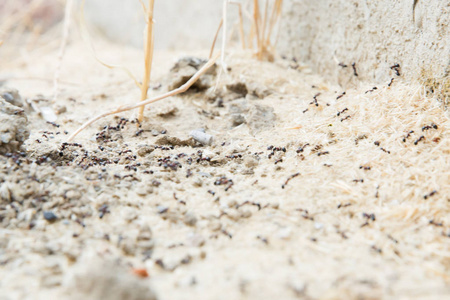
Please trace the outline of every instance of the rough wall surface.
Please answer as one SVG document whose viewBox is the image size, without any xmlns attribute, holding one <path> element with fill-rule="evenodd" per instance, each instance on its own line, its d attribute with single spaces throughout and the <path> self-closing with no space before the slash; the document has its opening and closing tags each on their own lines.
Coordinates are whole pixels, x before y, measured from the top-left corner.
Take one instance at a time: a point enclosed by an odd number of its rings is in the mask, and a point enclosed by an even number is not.
<svg viewBox="0 0 450 300">
<path fill-rule="evenodd" d="M 331 79 L 346 83 L 351 65 L 355 61 L 359 78 L 378 82 L 389 80 L 395 73 L 389 68 L 398 63 L 405 78 L 416 79 L 424 75 L 439 77 L 448 76 L 450 69 L 450 0 L 381 0 L 377 1 L 363 0 L 348 0 L 344 1 L 326 0 L 291 0 L 286 3 L 283 29 L 281 33 L 279 48 L 280 52 L 297 58 L 310 64 L 314 70 Z M 350 67 L 346 69 L 337 65 L 342 62 Z"/>
</svg>

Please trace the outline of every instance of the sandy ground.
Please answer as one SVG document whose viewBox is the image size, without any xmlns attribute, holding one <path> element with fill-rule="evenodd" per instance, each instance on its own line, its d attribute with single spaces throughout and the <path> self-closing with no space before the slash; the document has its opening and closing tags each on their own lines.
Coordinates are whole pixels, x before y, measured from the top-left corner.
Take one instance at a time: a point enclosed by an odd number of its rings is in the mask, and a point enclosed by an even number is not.
<svg viewBox="0 0 450 300">
<path fill-rule="evenodd" d="M 31 135 L 20 153 L 0 157 L 0 299 L 371 299 L 443 299 L 450 296 L 450 142 L 448 113 L 442 110 L 438 101 L 427 96 L 423 87 L 406 84 L 389 69 L 393 82 L 377 86 L 357 82 L 350 67 L 347 80 L 356 86 L 345 91 L 325 81 L 294 61 L 278 59 L 275 63 L 258 63 L 247 53 L 235 53 L 227 58 L 229 72 L 223 75 L 218 87 L 170 98 L 146 108 L 146 121 L 138 128 L 132 111 L 101 120 L 80 134 L 73 144 L 65 145 L 68 135 L 89 118 L 106 108 L 136 102 L 140 92 L 123 72 L 100 67 L 83 44 L 71 44 L 65 57 L 61 78 L 61 92 L 57 102 L 39 101 L 36 105 L 49 106 L 59 113 L 56 123 L 51 125 L 29 107 L 24 110 L 30 122 Z M 22 78 L 52 78 L 57 52 L 45 50 L 13 61 L 3 61 L 0 77 L 17 77 L 1 83 L 5 86 L 17 88 L 24 99 L 36 98 L 51 99 L 52 81 L 26 80 Z M 175 61 L 187 53 L 156 53 L 151 93 L 156 95 L 166 91 L 177 75 L 169 71 Z M 128 66 L 135 74 L 141 74 L 141 54 L 136 50 L 98 43 L 99 52 L 106 60 Z M 199 127 L 215 137 L 212 146 L 197 145 L 189 136 L 190 131 Z"/>
</svg>

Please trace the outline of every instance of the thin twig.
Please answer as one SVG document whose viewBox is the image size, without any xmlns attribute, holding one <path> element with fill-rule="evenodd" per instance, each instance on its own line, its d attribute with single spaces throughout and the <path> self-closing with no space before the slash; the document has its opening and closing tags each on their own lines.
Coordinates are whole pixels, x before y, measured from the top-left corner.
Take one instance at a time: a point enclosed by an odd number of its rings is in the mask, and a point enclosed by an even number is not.
<svg viewBox="0 0 450 300">
<path fill-rule="evenodd" d="M 259 0 L 254 0 L 254 14 L 253 14 L 255 33 L 257 41 L 257 46 L 258 52 L 257 56 L 261 61 L 262 57 L 261 54 L 259 51 L 262 47 L 261 33 L 260 30 L 260 18 Z"/>
<path fill-rule="evenodd" d="M 272 10 L 272 14 L 270 18 L 269 25 L 269 29 L 268 33 L 266 37 L 266 44 L 269 45 L 272 34 L 273 29 L 277 23 L 282 11 L 282 6 L 283 0 L 276 0 L 276 1 Z"/>
<path fill-rule="evenodd" d="M 219 33 L 223 25 L 223 18 L 222 18 L 219 25 L 214 37 L 214 39 L 210 50 L 209 59 L 211 59 L 212 58 L 215 46 L 215 44 L 216 44 Z"/>
<path fill-rule="evenodd" d="M 223 5 L 223 32 L 222 39 L 221 58 L 221 66 L 222 66 L 221 70 L 225 68 L 225 55 L 227 32 L 227 18 L 228 4 L 228 0 L 224 0 Z M 221 71 L 219 71 L 219 73 L 218 77 L 220 77 L 221 73 Z"/>
<path fill-rule="evenodd" d="M 268 21 L 269 4 L 269 0 L 266 0 L 265 5 L 264 13 L 264 17 L 262 23 L 262 30 L 261 34 L 262 42 L 262 48 L 265 48 L 265 43 L 266 29 Z M 258 49 L 261 53 L 265 50 L 262 49 Z"/>
<path fill-rule="evenodd" d="M 186 91 L 214 64 L 220 55 L 220 53 L 211 59 L 199 70 L 195 73 L 193 77 L 183 85 L 176 89 L 156 97 L 149 99 L 133 104 L 119 107 L 115 109 L 98 115 L 91 119 L 85 123 L 79 128 L 69 137 L 68 142 L 71 142 L 79 133 L 90 125 L 98 120 L 110 115 L 112 115 L 126 111 L 132 110 L 137 108 L 142 107 L 151 103 L 159 101 L 168 97 L 174 96 L 178 94 L 182 93 Z"/>
<path fill-rule="evenodd" d="M 145 46 L 145 67 L 144 78 L 141 87 L 141 102 L 148 98 L 147 97 L 150 80 L 153 59 L 154 41 L 153 19 L 154 7 L 154 0 L 149 0 L 149 6 L 147 9 L 147 18 Z M 143 106 L 140 108 L 138 118 L 140 124 L 143 120 L 143 115 L 145 107 Z"/>
<path fill-rule="evenodd" d="M 244 24 L 242 4 L 238 2 L 230 1 L 230 4 L 233 4 L 238 6 L 239 18 L 239 30 L 240 38 L 242 45 L 243 49 L 246 49 L 245 35 L 244 28 Z"/>
</svg>

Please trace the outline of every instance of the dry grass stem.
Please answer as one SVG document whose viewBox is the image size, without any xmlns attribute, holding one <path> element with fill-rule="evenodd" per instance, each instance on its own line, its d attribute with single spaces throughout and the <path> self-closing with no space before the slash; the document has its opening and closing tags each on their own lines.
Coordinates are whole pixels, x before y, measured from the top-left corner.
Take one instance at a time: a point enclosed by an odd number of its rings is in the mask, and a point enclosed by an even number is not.
<svg viewBox="0 0 450 300">
<path fill-rule="evenodd" d="M 220 78 L 222 71 L 223 70 L 225 69 L 225 63 L 224 65 L 225 56 L 226 42 L 227 36 L 226 31 L 227 33 L 227 20 L 228 4 L 228 0 L 224 0 L 223 5 L 223 29 L 224 27 L 222 38 L 221 58 L 221 65 L 222 67 L 220 71 L 219 70 L 219 75 L 218 77 Z"/>
<path fill-rule="evenodd" d="M 5 18 L 0 26 L 0 33 L 6 33 L 10 36 L 20 36 L 13 29 L 14 27 L 19 30 L 26 27 L 26 22 L 23 22 L 23 20 L 29 20 L 32 13 L 39 7 L 40 7 L 44 0 L 35 0 L 30 2 L 27 6 L 23 7 L 18 7 L 22 4 L 11 1 L 7 4 L 10 4 L 10 7 L 6 6 L 4 9 L 5 12 L 8 12 L 8 16 L 4 16 Z"/>
<path fill-rule="evenodd" d="M 214 37 L 212 45 L 210 50 L 209 59 L 211 59 L 212 58 L 215 46 L 215 45 L 217 41 L 218 36 L 223 25 L 223 17 L 220 22 L 217 30 Z"/>
<path fill-rule="evenodd" d="M 223 28 L 222 45 L 222 65 L 226 51 L 227 19 L 228 4 L 237 5 L 239 10 L 239 37 L 243 49 L 254 49 L 255 55 L 258 60 L 264 60 L 273 61 L 275 52 L 274 45 L 277 41 L 273 42 L 272 39 L 273 33 L 279 22 L 282 12 L 282 8 L 283 0 L 274 0 L 273 4 L 270 4 L 270 0 L 265 0 L 263 15 L 261 12 L 260 0 L 253 0 L 253 12 L 249 13 L 247 9 L 243 8 L 240 2 L 224 0 L 223 12 L 223 17 L 214 38 L 210 53 L 210 57 L 212 57 L 215 46 L 220 29 Z M 250 21 L 251 25 L 247 37 L 244 28 L 244 14 Z"/>
<path fill-rule="evenodd" d="M 241 3 L 235 2 L 230 2 L 230 3 L 238 6 L 239 18 L 239 30 L 240 38 L 243 49 L 246 49 L 245 37 L 244 24 L 243 15 L 243 11 Z"/>
<path fill-rule="evenodd" d="M 276 26 L 280 18 L 282 11 L 282 6 L 283 0 L 275 0 L 275 1 L 271 8 L 272 10 L 269 18 L 269 0 L 266 0 L 265 5 L 263 19 L 261 16 L 259 5 L 257 0 L 254 0 L 254 11 L 253 18 L 254 28 L 253 32 L 255 33 L 256 39 L 257 48 L 256 53 L 256 57 L 260 60 L 266 60 L 273 61 L 274 48 L 271 41 L 273 30 Z"/>
<path fill-rule="evenodd" d="M 147 15 L 146 23 L 147 22 L 146 28 L 145 51 L 145 66 L 144 77 L 143 81 L 141 85 L 141 101 L 147 99 L 148 90 L 150 82 L 151 71 L 153 58 L 154 44 L 154 24 L 153 20 L 154 6 L 154 0 L 149 0 L 149 7 L 146 9 Z M 138 118 L 139 122 L 143 121 L 144 106 L 140 107 Z"/>
<path fill-rule="evenodd" d="M 146 99 L 137 103 L 125 106 L 121 106 L 117 108 L 98 115 L 94 117 L 85 123 L 78 129 L 69 137 L 68 142 L 71 142 L 79 133 L 90 125 L 98 120 L 110 115 L 112 115 L 126 111 L 132 110 L 138 108 L 144 107 L 144 106 L 164 99 L 185 92 L 212 66 L 214 65 L 220 55 L 220 53 L 213 58 L 208 61 L 205 65 L 192 76 L 190 80 L 180 87 L 176 89 L 156 97 L 150 99 Z"/>
</svg>

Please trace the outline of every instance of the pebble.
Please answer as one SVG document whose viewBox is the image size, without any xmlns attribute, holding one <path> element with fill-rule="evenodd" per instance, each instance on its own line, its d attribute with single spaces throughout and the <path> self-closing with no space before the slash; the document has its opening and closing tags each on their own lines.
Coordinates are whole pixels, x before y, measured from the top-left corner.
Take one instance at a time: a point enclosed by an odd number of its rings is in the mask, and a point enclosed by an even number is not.
<svg viewBox="0 0 450 300">
<path fill-rule="evenodd" d="M 212 145 L 214 137 L 212 135 L 205 133 L 204 129 L 197 129 L 192 131 L 191 131 L 189 135 L 196 141 L 202 144 L 203 145 Z"/>
<path fill-rule="evenodd" d="M 124 220 L 130 222 L 134 220 L 138 217 L 137 211 L 134 208 L 130 207 L 125 207 L 121 209 L 121 214 Z"/>
<path fill-rule="evenodd" d="M 205 172 L 197 172 L 197 174 L 203 177 L 211 178 L 213 176 L 209 173 Z"/>
<path fill-rule="evenodd" d="M 1 97 L 6 101 L 15 106 L 22 107 L 23 107 L 23 103 L 24 105 L 22 98 L 19 93 L 16 89 L 4 88 L 0 90 L 0 97 Z"/>
<path fill-rule="evenodd" d="M 191 212 L 187 212 L 184 217 L 184 223 L 189 226 L 195 226 L 197 222 L 197 217 Z"/>
<path fill-rule="evenodd" d="M 243 210 L 241 213 L 241 217 L 244 218 L 248 218 L 252 216 L 252 215 L 251 211 L 247 210 Z"/>
<path fill-rule="evenodd" d="M 56 105 L 55 108 L 55 113 L 58 115 L 62 114 L 66 112 L 67 112 L 67 107 L 63 105 Z"/>
<path fill-rule="evenodd" d="M 164 206 L 157 206 L 157 209 L 156 207 L 158 214 L 162 214 L 167 212 L 169 209 L 168 207 Z"/>
<path fill-rule="evenodd" d="M 73 190 L 69 190 L 68 192 L 67 190 L 66 196 L 68 199 L 73 200 L 77 200 L 81 198 L 81 193 L 79 191 Z"/>
<path fill-rule="evenodd" d="M 49 222 L 55 222 L 58 218 L 53 212 L 49 211 L 45 211 L 43 214 L 45 220 L 47 220 Z"/>
<path fill-rule="evenodd" d="M 142 157 L 147 155 L 148 154 L 152 153 L 155 149 L 155 147 L 154 146 L 144 145 L 139 145 L 137 150 L 137 154 Z"/>
<path fill-rule="evenodd" d="M 201 187 L 203 185 L 203 181 L 199 178 L 197 178 L 193 181 L 193 185 L 197 187 Z"/>
<path fill-rule="evenodd" d="M 145 196 L 149 194 L 152 194 L 154 190 L 153 191 L 153 187 L 145 183 L 140 183 L 136 185 L 135 191 L 137 195 L 141 196 Z"/>
<path fill-rule="evenodd" d="M 209 229 L 213 231 L 218 231 L 222 228 L 222 224 L 218 221 L 216 220 L 212 220 L 209 224 Z"/>
<path fill-rule="evenodd" d="M 321 223 L 315 222 L 314 225 L 315 229 L 318 229 L 316 230 L 322 229 L 324 225 Z"/>
<path fill-rule="evenodd" d="M 201 247 L 205 244 L 205 240 L 204 237 L 199 234 L 194 233 L 190 233 L 187 238 L 188 242 L 189 245 L 195 247 Z"/>
<path fill-rule="evenodd" d="M 281 229 L 280 229 L 278 233 L 278 237 L 282 239 L 289 239 L 292 233 L 292 229 L 290 227 L 286 227 Z"/>
<path fill-rule="evenodd" d="M 253 157 L 249 156 L 247 156 L 246 158 L 245 156 L 244 163 L 247 168 L 252 168 L 257 166 L 259 162 L 258 161 L 258 160 Z"/>
</svg>

